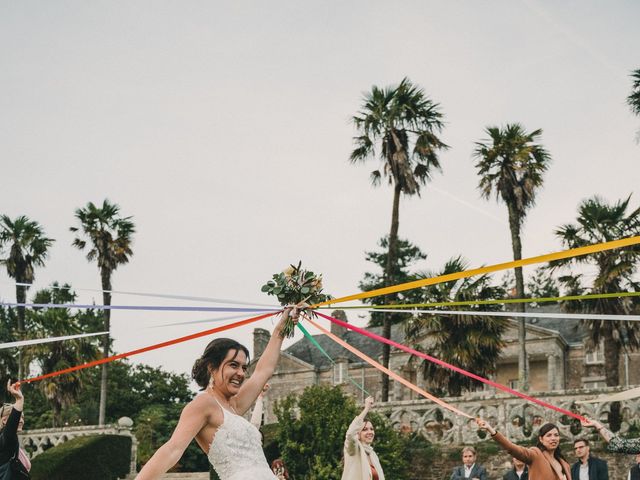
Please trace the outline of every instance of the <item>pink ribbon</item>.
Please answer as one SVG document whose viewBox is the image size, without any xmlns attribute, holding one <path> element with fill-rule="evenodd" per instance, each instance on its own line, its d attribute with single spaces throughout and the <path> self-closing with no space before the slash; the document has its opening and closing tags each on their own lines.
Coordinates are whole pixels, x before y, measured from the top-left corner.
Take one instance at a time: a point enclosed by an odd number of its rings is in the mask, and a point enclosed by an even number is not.
<svg viewBox="0 0 640 480">
<path fill-rule="evenodd" d="M 316 311 L 318 315 L 328 320 L 341 326 L 359 333 L 373 339 L 390 345 L 406 352 L 424 359 L 474 379 L 491 386 L 539 405 L 559 412 L 581 421 L 585 420 L 583 417 L 575 413 L 556 406 L 514 390 L 506 386 L 467 371 L 463 369 L 411 348 L 363 329 Z"/>
</svg>

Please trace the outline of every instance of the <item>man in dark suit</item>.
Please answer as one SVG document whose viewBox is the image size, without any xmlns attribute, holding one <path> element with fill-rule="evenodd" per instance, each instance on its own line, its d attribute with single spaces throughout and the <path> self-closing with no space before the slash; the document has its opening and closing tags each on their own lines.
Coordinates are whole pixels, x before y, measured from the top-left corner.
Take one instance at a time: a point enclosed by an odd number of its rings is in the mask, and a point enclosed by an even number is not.
<svg viewBox="0 0 640 480">
<path fill-rule="evenodd" d="M 574 441 L 574 450 L 578 460 L 571 468 L 571 472 L 572 480 L 609 480 L 607 462 L 590 455 L 590 447 L 587 439 L 578 439 Z"/>
<path fill-rule="evenodd" d="M 635 456 L 635 460 L 636 464 L 630 469 L 628 473 L 627 480 L 640 480 L 640 454 L 639 454 Z"/>
<path fill-rule="evenodd" d="M 472 447 L 465 447 L 462 451 L 463 466 L 454 467 L 450 480 L 462 480 L 466 479 L 473 480 L 488 480 L 486 469 L 480 465 L 476 464 L 476 450 Z"/>
<path fill-rule="evenodd" d="M 503 476 L 503 480 L 528 480 L 528 469 L 527 465 L 523 462 L 514 457 L 512 458 L 513 468 L 510 470 Z"/>
</svg>

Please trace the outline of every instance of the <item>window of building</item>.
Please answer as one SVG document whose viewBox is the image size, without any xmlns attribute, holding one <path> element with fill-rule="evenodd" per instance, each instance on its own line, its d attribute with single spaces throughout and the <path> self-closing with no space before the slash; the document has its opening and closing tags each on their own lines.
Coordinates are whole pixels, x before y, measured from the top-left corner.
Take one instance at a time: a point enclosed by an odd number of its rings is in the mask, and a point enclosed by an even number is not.
<svg viewBox="0 0 640 480">
<path fill-rule="evenodd" d="M 584 380 L 583 383 L 583 388 L 586 389 L 598 389 L 605 388 L 606 386 L 606 382 L 603 378 L 599 380 Z"/>
<path fill-rule="evenodd" d="M 585 363 L 589 365 L 598 364 L 604 364 L 604 349 L 602 343 L 591 351 L 587 351 L 585 354 Z"/>
<path fill-rule="evenodd" d="M 338 385 L 346 382 L 347 376 L 347 362 L 339 362 L 334 365 L 334 385 Z"/>
<path fill-rule="evenodd" d="M 509 381 L 508 379 L 508 387 L 515 390 L 519 388 L 519 380 L 517 379 L 510 379 Z"/>
</svg>

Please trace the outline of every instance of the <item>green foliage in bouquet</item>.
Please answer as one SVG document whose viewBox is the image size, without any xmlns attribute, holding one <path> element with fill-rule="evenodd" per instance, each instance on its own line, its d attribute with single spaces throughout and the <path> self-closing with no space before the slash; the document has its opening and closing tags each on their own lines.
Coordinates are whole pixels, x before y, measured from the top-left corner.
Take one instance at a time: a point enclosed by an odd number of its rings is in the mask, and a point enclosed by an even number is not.
<svg viewBox="0 0 640 480">
<path fill-rule="evenodd" d="M 314 304 L 323 302 L 332 298 L 330 295 L 322 293 L 322 275 L 302 268 L 302 264 L 300 261 L 297 266 L 291 265 L 283 271 L 272 276 L 272 279 L 262 286 L 261 291 L 277 297 L 282 306 L 287 306 L 305 304 Z M 282 334 L 284 337 L 293 337 L 294 325 L 292 320 L 288 320 L 285 325 Z"/>
</svg>

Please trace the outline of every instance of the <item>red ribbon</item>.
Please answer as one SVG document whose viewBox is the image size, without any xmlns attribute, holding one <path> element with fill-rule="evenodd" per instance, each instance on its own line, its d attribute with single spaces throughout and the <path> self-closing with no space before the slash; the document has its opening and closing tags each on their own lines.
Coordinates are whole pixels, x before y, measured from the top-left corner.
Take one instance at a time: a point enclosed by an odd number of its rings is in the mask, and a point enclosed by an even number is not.
<svg viewBox="0 0 640 480">
<path fill-rule="evenodd" d="M 103 364 L 149 351 L 173 345 L 219 332 L 232 329 L 241 326 L 249 324 L 274 315 L 280 312 L 272 312 L 242 320 L 237 322 L 200 332 L 181 337 L 128 352 L 115 355 L 72 367 L 31 378 L 20 381 L 19 383 L 30 383 L 46 379 Z"/>
</svg>

